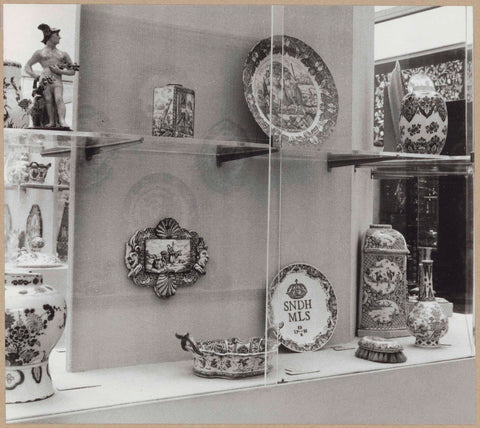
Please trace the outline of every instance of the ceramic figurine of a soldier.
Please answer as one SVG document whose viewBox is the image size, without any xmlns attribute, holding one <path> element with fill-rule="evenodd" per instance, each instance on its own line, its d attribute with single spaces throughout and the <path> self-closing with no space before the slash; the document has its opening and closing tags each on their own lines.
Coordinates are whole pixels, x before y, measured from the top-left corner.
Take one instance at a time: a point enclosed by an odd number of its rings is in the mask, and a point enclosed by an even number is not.
<svg viewBox="0 0 480 428">
<path fill-rule="evenodd" d="M 59 50 L 57 47 L 60 41 L 60 29 L 52 28 L 45 24 L 42 24 L 37 27 L 42 31 L 44 36 L 42 42 L 46 46 L 34 52 L 32 56 L 25 66 L 26 73 L 35 79 L 34 84 L 34 90 L 35 102 L 32 108 L 32 117 L 35 127 L 51 129 L 70 130 L 65 120 L 66 110 L 63 98 L 63 86 L 62 75 L 72 76 L 79 69 L 78 65 L 73 63 L 68 53 Z M 32 66 L 38 63 L 41 65 L 43 70 L 40 74 L 33 71 Z M 42 119 L 44 115 L 42 104 L 44 104 L 48 118 L 48 122 L 44 123 Z"/>
</svg>

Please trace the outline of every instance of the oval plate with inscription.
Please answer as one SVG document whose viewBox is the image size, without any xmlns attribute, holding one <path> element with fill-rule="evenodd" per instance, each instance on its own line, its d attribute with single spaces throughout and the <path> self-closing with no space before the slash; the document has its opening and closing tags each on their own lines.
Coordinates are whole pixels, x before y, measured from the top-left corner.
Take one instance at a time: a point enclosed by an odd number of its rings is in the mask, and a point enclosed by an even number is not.
<svg viewBox="0 0 480 428">
<path fill-rule="evenodd" d="M 333 335 L 337 320 L 337 300 L 332 286 L 326 277 L 315 267 L 305 264 L 291 264 L 281 269 L 270 285 L 268 291 L 268 318 L 270 326 L 280 325 L 279 340 L 286 348 L 298 352 L 315 351 L 323 347 Z"/>
</svg>

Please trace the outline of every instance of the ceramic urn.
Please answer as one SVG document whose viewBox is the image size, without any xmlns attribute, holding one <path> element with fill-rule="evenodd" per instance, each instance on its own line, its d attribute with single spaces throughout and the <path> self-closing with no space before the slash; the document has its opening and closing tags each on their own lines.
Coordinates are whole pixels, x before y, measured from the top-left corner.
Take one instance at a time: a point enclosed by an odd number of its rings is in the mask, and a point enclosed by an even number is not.
<svg viewBox="0 0 480 428">
<path fill-rule="evenodd" d="M 44 284 L 42 275 L 25 272 L 6 273 L 5 278 L 5 377 L 6 403 L 23 403 L 41 400 L 52 396 L 54 392 L 48 362 L 50 353 L 60 338 L 65 326 L 66 316 L 66 304 L 62 295 L 51 286 Z"/>
<path fill-rule="evenodd" d="M 362 244 L 359 301 L 357 325 L 357 336 L 401 337 L 410 335 L 406 322 L 407 316 L 407 298 L 406 267 L 408 250 L 405 239 L 401 233 L 393 229 L 391 225 L 379 224 L 372 224 L 364 235 Z"/>
<path fill-rule="evenodd" d="M 440 154 L 446 142 L 448 126 L 448 119 L 446 103 L 444 99 L 435 89 L 433 82 L 427 75 L 421 73 L 412 76 L 408 84 L 408 92 L 402 100 L 399 122 L 400 140 L 401 143 L 399 149 L 403 152 L 430 154 Z"/>
<path fill-rule="evenodd" d="M 415 346 L 432 348 L 440 346 L 439 339 L 447 333 L 448 329 L 448 319 L 442 308 L 435 298 L 433 288 L 433 260 L 424 260 L 419 264 L 420 272 L 420 280 L 418 301 L 408 315 L 407 322 L 412 335 L 416 337 Z"/>
<path fill-rule="evenodd" d="M 4 108 L 4 128 L 27 128 L 29 124 L 29 119 L 28 112 L 31 101 L 27 99 L 22 99 L 21 82 L 21 64 L 16 62 L 8 61 L 4 61 L 3 64 L 3 86 Z"/>
</svg>

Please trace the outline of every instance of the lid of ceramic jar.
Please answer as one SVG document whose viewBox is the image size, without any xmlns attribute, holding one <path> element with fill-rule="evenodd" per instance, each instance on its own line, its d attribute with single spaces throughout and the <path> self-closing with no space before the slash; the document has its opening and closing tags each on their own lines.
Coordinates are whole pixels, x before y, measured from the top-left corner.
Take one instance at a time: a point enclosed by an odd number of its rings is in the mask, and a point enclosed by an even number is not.
<svg viewBox="0 0 480 428">
<path fill-rule="evenodd" d="M 371 224 L 365 235 L 363 248 L 364 252 L 388 252 L 400 254 L 408 254 L 409 252 L 405 239 L 401 233 L 391 227 L 393 226 L 386 224 Z"/>
<path fill-rule="evenodd" d="M 41 274 L 28 272 L 5 272 L 5 286 L 15 286 L 19 285 L 23 286 L 28 285 L 38 285 L 43 284 L 43 277 Z"/>
<path fill-rule="evenodd" d="M 430 77 L 423 73 L 419 73 L 412 76 L 409 81 L 408 86 L 408 92 L 435 92 L 435 87 L 433 82 Z"/>
</svg>

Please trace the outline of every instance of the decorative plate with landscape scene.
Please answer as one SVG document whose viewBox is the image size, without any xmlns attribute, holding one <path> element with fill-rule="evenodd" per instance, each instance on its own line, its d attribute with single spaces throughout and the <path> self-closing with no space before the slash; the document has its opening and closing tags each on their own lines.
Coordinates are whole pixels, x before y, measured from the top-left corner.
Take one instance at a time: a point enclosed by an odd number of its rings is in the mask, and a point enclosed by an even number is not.
<svg viewBox="0 0 480 428">
<path fill-rule="evenodd" d="M 313 266 L 305 264 L 291 264 L 281 269 L 270 285 L 268 291 L 268 321 L 271 326 L 277 325 L 282 326 L 279 330 L 279 342 L 289 349 L 298 352 L 315 351 L 323 347 L 333 335 L 337 320 L 337 300 L 332 286 L 324 275 Z"/>
<path fill-rule="evenodd" d="M 277 35 L 260 41 L 250 52 L 245 63 L 243 74 L 244 93 L 248 106 L 256 121 L 265 133 L 272 136 L 273 144 L 278 147 L 285 145 L 319 147 L 332 133 L 336 124 L 338 112 L 338 95 L 334 80 L 327 66 L 320 56 L 309 46 L 294 37 Z"/>
</svg>

